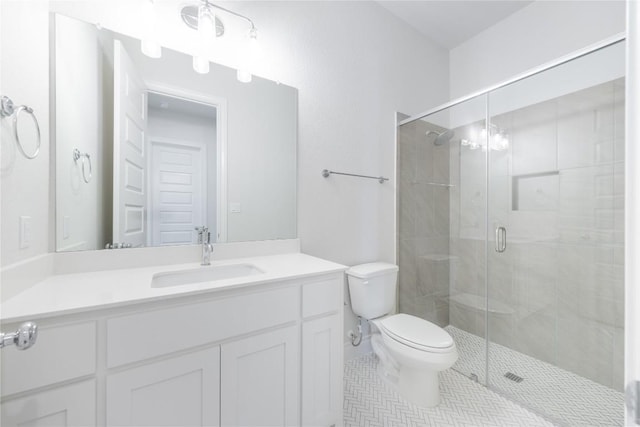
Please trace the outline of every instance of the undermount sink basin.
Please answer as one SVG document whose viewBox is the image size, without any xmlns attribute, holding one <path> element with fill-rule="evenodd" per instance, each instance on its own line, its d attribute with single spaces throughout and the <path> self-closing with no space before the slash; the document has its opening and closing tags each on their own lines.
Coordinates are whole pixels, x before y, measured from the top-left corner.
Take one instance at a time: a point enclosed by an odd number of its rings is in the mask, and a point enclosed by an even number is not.
<svg viewBox="0 0 640 427">
<path fill-rule="evenodd" d="M 232 265 L 210 266 L 193 269 L 168 272 L 158 273 L 152 277 L 151 287 L 156 288 L 186 285 L 191 284 L 256 275 L 265 272 L 251 264 L 234 264 Z"/>
</svg>

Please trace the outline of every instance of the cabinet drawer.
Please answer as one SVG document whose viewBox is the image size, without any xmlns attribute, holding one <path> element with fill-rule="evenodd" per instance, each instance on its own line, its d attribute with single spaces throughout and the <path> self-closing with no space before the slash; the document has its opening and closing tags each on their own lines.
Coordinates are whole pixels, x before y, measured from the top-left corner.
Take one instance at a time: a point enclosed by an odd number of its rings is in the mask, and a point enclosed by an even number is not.
<svg viewBox="0 0 640 427">
<path fill-rule="evenodd" d="M 343 287 L 343 278 L 341 276 L 310 283 L 307 283 L 302 286 L 302 309 L 303 317 L 308 317 L 338 310 L 342 307 Z"/>
<path fill-rule="evenodd" d="M 34 346 L 25 351 L 19 351 L 13 347 L 8 347 L 2 350 L 1 354 L 2 364 L 2 396 L 9 395 L 91 374 L 96 371 L 96 322 L 91 322 L 77 324 L 39 328 L 38 339 Z"/>
<path fill-rule="evenodd" d="M 107 364 L 109 368 L 197 346 L 222 340 L 235 336 L 297 320 L 299 311 L 298 287 L 283 288 L 214 300 L 114 318 L 107 320 Z"/>
</svg>

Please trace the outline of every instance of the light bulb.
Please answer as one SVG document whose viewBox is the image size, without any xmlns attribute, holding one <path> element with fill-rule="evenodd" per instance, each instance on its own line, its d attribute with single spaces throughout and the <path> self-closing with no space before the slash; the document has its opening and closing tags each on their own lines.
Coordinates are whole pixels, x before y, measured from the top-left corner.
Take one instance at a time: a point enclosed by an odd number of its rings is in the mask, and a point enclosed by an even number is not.
<svg viewBox="0 0 640 427">
<path fill-rule="evenodd" d="M 502 142 L 502 136 L 499 132 L 492 137 L 490 139 L 490 147 L 492 150 L 499 151 L 501 150 Z"/>
<path fill-rule="evenodd" d="M 503 150 L 507 150 L 509 147 L 509 140 L 507 135 L 505 134 L 501 142 L 501 146 Z"/>
<path fill-rule="evenodd" d="M 146 0 L 143 5 L 144 9 L 142 14 L 145 18 L 146 27 L 144 36 L 141 42 L 141 50 L 143 54 L 152 58 L 160 58 L 162 55 L 162 50 L 160 45 L 157 41 L 157 17 L 153 2 L 152 0 Z"/>
<path fill-rule="evenodd" d="M 141 40 L 141 49 L 142 53 L 149 57 L 154 58 L 161 58 L 162 54 L 162 50 L 160 45 L 156 42 L 152 40 L 148 39 Z"/>
<path fill-rule="evenodd" d="M 198 35 L 202 42 L 207 42 L 216 37 L 215 16 L 211 8 L 208 5 L 204 4 L 199 7 L 198 12 Z"/>
<path fill-rule="evenodd" d="M 209 62 L 207 58 L 200 56 L 194 56 L 193 59 L 193 69 L 197 72 L 201 74 L 207 74 L 209 71 Z"/>
<path fill-rule="evenodd" d="M 216 34 L 215 23 L 215 16 L 211 8 L 206 4 L 202 4 L 198 10 L 198 41 L 197 48 L 198 54 L 193 56 L 193 67 L 195 71 L 201 74 L 205 74 L 209 72 L 210 67 L 207 52 L 207 48 L 211 42 L 215 39 Z"/>
<path fill-rule="evenodd" d="M 252 81 L 252 74 L 250 70 L 254 68 L 258 53 L 257 30 L 253 27 L 249 30 L 247 38 L 244 44 L 244 48 L 242 53 L 241 64 L 237 71 L 237 80 L 243 83 L 248 83 Z"/>
<path fill-rule="evenodd" d="M 239 70 L 241 69 L 237 70 L 237 80 L 240 82 L 244 83 L 248 83 L 252 81 L 252 74 L 249 72 L 245 70 Z"/>
</svg>

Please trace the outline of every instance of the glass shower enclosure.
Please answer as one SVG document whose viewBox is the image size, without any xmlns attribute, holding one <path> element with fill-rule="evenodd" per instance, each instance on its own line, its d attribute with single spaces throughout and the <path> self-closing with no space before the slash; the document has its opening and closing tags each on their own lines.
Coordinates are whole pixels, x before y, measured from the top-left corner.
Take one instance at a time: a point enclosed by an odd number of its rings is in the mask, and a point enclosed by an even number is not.
<svg viewBox="0 0 640 427">
<path fill-rule="evenodd" d="M 624 329 L 624 41 L 618 41 L 563 63 L 425 115 L 403 121 L 398 130 L 398 221 L 399 309 L 445 327 L 454 338 L 460 355 L 454 369 L 560 424 L 623 425 Z"/>
</svg>

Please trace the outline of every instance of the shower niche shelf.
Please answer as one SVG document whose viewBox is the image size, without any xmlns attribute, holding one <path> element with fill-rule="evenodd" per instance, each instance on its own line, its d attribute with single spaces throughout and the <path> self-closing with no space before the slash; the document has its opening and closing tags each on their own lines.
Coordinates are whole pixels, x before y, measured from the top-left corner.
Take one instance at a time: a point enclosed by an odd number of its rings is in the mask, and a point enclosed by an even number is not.
<svg viewBox="0 0 640 427">
<path fill-rule="evenodd" d="M 559 194 L 559 170 L 517 175 L 512 176 L 511 189 L 512 211 L 556 211 Z"/>
</svg>

